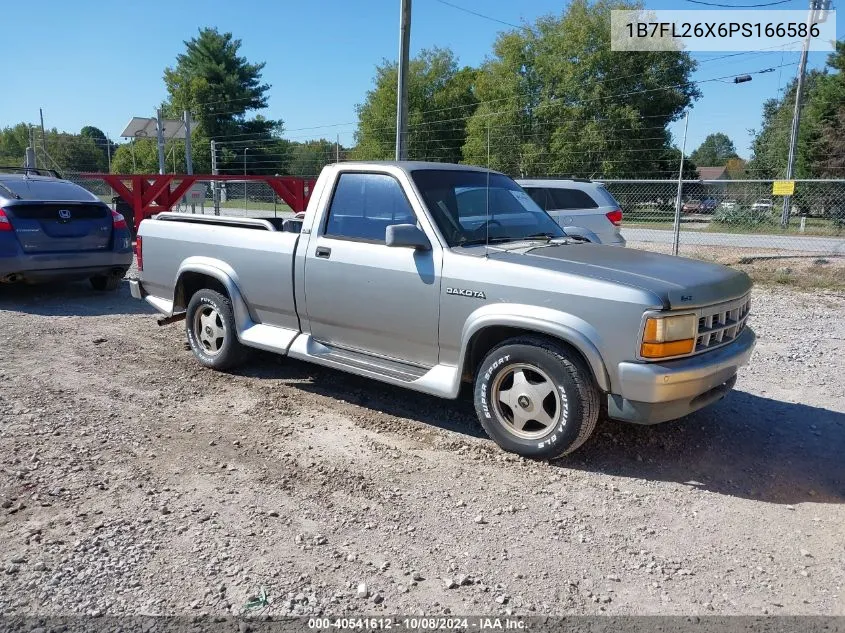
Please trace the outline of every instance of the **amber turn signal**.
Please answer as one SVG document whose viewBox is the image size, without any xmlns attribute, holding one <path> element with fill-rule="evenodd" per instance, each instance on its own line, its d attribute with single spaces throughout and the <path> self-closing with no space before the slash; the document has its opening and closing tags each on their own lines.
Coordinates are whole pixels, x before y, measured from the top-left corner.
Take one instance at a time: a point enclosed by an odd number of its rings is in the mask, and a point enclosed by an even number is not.
<svg viewBox="0 0 845 633">
<path fill-rule="evenodd" d="M 688 339 L 684 340 L 664 343 L 642 343 L 641 354 L 643 358 L 659 358 L 682 355 L 691 353 L 694 349 L 695 339 Z"/>
</svg>

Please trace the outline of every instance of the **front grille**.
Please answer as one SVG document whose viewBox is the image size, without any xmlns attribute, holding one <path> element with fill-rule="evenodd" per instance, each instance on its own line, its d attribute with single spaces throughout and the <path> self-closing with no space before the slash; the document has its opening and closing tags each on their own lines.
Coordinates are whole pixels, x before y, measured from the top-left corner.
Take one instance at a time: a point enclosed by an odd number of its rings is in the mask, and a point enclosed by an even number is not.
<svg viewBox="0 0 845 633">
<path fill-rule="evenodd" d="M 702 352 L 728 343 L 738 337 L 745 327 L 750 308 L 750 294 L 737 300 L 704 308 L 699 311 L 698 332 L 695 352 Z"/>
</svg>

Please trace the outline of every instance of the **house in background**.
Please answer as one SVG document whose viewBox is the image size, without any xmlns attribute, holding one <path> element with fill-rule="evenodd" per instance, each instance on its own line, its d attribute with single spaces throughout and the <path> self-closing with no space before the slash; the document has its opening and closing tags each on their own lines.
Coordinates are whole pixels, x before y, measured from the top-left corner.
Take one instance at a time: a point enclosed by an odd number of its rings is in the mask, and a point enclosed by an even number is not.
<svg viewBox="0 0 845 633">
<path fill-rule="evenodd" d="M 700 180 L 729 180 L 725 165 L 720 167 L 697 167 L 698 176 Z"/>
<path fill-rule="evenodd" d="M 718 167 L 698 167 L 697 170 L 699 179 L 703 181 L 726 181 L 730 179 L 725 166 Z M 706 194 L 717 197 L 726 195 L 727 191 L 727 181 L 725 184 L 709 182 L 705 187 Z"/>
</svg>

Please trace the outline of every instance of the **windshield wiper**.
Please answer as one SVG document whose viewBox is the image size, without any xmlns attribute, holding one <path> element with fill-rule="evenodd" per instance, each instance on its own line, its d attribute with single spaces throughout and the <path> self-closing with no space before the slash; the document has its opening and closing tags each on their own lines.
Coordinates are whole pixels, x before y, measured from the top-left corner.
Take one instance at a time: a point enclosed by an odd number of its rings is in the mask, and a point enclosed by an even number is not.
<svg viewBox="0 0 845 633">
<path fill-rule="evenodd" d="M 489 244 L 505 242 L 510 241 L 518 238 L 504 237 L 493 237 L 489 238 L 482 238 L 462 241 L 458 243 L 461 246 L 469 246 Z"/>
<path fill-rule="evenodd" d="M 526 236 L 500 236 L 487 239 L 482 238 L 460 242 L 460 246 L 469 246 L 483 244 L 501 243 L 505 242 L 544 239 L 548 242 L 553 239 L 567 237 L 565 236 L 558 236 L 548 232 L 542 232 L 540 233 L 533 234 Z"/>
<path fill-rule="evenodd" d="M 544 238 L 548 241 L 557 238 L 562 238 L 566 236 L 560 236 L 547 232 L 542 232 L 526 236 L 519 239 L 535 239 Z"/>
</svg>

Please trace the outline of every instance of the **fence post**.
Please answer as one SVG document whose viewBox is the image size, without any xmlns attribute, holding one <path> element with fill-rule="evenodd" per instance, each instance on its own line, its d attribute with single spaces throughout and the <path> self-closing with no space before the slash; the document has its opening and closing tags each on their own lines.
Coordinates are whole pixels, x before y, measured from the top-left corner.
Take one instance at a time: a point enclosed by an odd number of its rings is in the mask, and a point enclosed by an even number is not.
<svg viewBox="0 0 845 633">
<path fill-rule="evenodd" d="M 685 116 L 684 137 L 683 135 L 679 172 L 677 194 L 675 206 L 673 245 L 673 255 L 677 256 L 679 252 L 680 222 L 682 200 L 683 178 L 683 173 L 688 124 L 689 112 L 687 109 Z"/>
<path fill-rule="evenodd" d="M 220 216 L 220 205 L 219 182 L 215 180 L 216 181 L 212 181 L 213 200 L 214 214 Z M 218 174 L 216 141 L 212 139 L 210 143 L 211 147 L 211 164 L 212 174 L 216 175 Z"/>
</svg>

